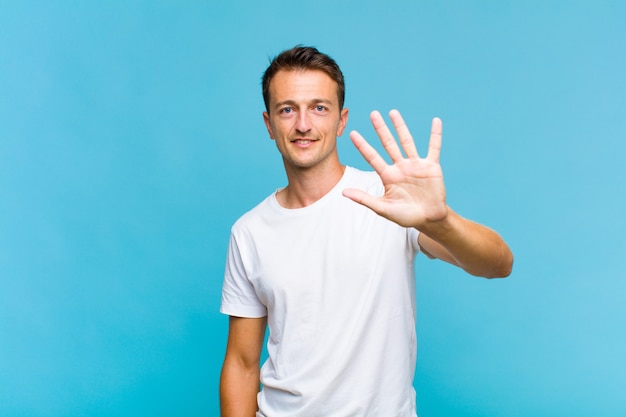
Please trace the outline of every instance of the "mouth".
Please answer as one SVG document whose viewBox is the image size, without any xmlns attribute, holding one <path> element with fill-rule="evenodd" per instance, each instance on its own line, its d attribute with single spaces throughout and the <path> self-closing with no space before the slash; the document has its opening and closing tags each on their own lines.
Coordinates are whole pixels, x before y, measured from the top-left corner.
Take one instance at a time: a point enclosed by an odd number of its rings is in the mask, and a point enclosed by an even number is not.
<svg viewBox="0 0 626 417">
<path fill-rule="evenodd" d="M 291 144 L 292 143 L 299 145 L 308 145 L 317 141 L 318 140 L 313 139 L 303 138 L 299 138 L 297 139 L 291 140 Z"/>
</svg>

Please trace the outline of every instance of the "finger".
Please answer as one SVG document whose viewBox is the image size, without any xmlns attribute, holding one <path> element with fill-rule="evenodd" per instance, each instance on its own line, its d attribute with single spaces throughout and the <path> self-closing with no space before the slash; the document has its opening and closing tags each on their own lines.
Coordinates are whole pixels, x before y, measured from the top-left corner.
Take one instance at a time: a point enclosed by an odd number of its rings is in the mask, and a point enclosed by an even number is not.
<svg viewBox="0 0 626 417">
<path fill-rule="evenodd" d="M 436 117 L 432 121 L 428 155 L 427 158 L 435 162 L 439 163 L 441 150 L 442 138 L 442 120 Z"/>
<path fill-rule="evenodd" d="M 378 111 L 373 111 L 370 116 L 371 121 L 380 140 L 383 146 L 394 163 L 403 159 L 402 153 L 393 135 L 389 129 L 382 116 Z"/>
<path fill-rule="evenodd" d="M 414 140 L 410 132 L 399 111 L 394 109 L 389 114 L 399 138 L 401 146 L 405 153 L 408 158 L 418 158 L 419 156 L 415 144 Z"/>
<path fill-rule="evenodd" d="M 358 189 L 349 188 L 342 191 L 342 195 L 364 206 L 369 208 L 375 212 L 379 214 L 381 209 L 379 206 L 379 198 L 373 196 L 363 191 Z"/>
<path fill-rule="evenodd" d="M 374 148 L 365 140 L 361 134 L 356 131 L 352 131 L 350 134 L 350 138 L 353 143 L 357 149 L 363 157 L 372 167 L 376 172 L 380 174 L 387 166 L 386 162 Z"/>
</svg>

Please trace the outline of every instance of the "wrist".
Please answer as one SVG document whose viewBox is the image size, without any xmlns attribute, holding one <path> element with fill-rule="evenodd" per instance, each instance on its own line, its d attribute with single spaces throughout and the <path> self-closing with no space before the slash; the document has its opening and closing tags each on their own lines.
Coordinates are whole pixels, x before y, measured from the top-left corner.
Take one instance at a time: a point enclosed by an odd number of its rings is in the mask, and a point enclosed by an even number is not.
<svg viewBox="0 0 626 417">
<path fill-rule="evenodd" d="M 446 206 L 444 215 L 438 219 L 425 222 L 416 228 L 421 232 L 438 241 L 445 241 L 447 236 L 457 227 L 459 216 L 450 208 Z"/>
</svg>

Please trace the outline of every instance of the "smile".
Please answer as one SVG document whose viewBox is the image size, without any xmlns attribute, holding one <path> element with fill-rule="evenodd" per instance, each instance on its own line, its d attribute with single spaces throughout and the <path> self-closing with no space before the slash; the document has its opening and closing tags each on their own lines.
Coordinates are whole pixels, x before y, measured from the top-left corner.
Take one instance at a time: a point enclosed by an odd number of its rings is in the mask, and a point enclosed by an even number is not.
<svg viewBox="0 0 626 417">
<path fill-rule="evenodd" d="M 309 144 L 316 141 L 317 140 L 311 139 L 296 139 L 291 141 L 292 143 L 301 144 Z"/>
</svg>

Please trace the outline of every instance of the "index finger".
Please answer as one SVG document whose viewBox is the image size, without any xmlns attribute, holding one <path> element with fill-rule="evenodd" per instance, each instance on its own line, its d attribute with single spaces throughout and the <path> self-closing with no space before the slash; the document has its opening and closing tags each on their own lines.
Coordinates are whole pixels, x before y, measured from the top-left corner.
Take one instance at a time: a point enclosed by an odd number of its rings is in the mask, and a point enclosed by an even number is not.
<svg viewBox="0 0 626 417">
<path fill-rule="evenodd" d="M 350 138 L 353 143 L 357 149 L 374 170 L 380 174 L 387 166 L 387 164 L 377 151 L 365 140 L 361 134 L 356 131 L 352 131 L 350 134 Z"/>
</svg>

